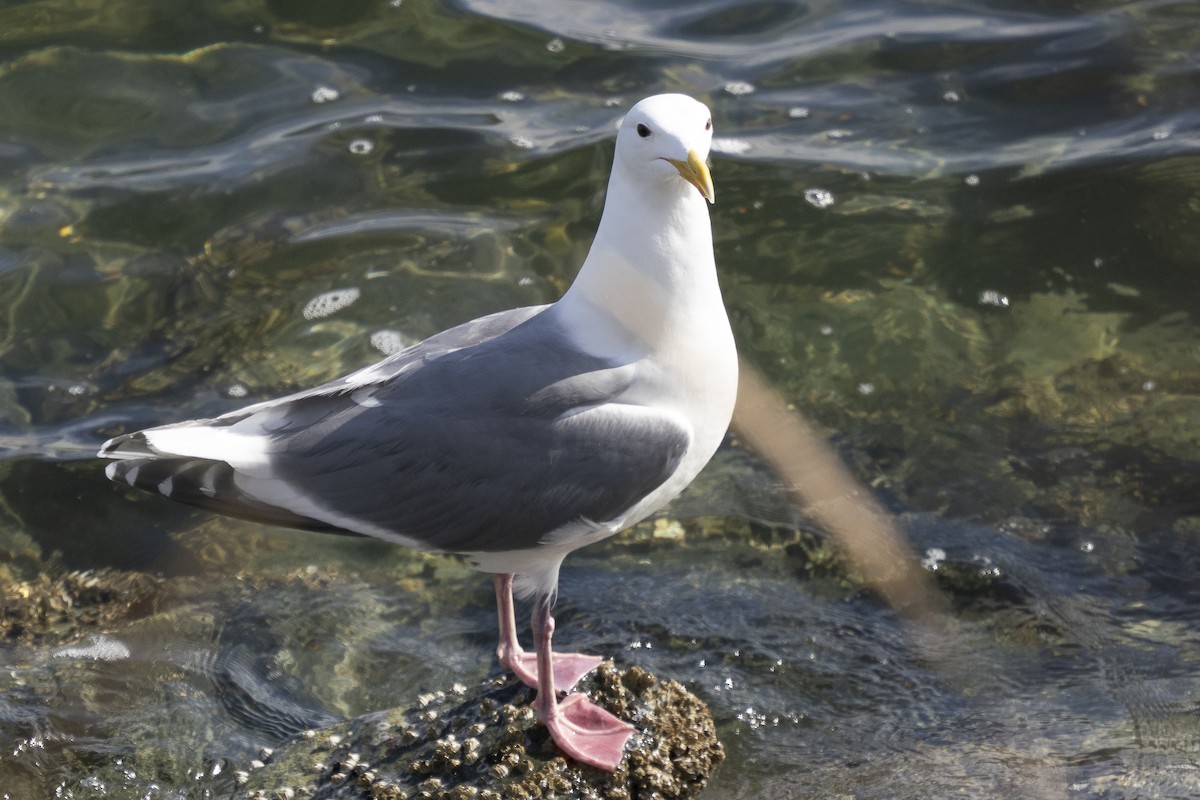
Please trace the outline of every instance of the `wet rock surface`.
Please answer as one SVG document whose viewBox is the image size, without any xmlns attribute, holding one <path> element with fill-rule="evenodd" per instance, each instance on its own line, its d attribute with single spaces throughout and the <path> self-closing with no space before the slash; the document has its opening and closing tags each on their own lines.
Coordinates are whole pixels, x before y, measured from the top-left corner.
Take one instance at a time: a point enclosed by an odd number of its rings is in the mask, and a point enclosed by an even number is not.
<svg viewBox="0 0 1200 800">
<path fill-rule="evenodd" d="M 609 773 L 573 762 L 560 755 L 545 729 L 536 722 L 532 702 L 535 692 L 507 676 L 489 679 L 474 687 L 454 686 L 448 691 L 422 695 L 414 708 L 380 712 L 302 734 L 236 773 L 240 798 L 368 798 L 372 800 L 449 800 L 570 797 L 619 800 L 694 797 L 705 787 L 714 768 L 725 758 L 707 706 L 676 681 L 662 681 L 637 666 L 622 671 L 607 662 L 585 679 L 577 690 L 639 728 L 618 771 Z"/>
</svg>

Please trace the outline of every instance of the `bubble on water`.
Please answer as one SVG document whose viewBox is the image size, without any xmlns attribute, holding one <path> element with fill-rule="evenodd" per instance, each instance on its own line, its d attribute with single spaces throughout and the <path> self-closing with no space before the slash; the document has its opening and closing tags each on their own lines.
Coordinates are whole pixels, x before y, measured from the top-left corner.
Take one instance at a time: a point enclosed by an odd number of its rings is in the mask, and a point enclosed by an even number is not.
<svg viewBox="0 0 1200 800">
<path fill-rule="evenodd" d="M 982 305 L 986 305 L 1001 308 L 1008 308 L 1010 305 L 1009 297 L 993 289 L 987 289 L 980 292 L 978 302 Z"/>
<path fill-rule="evenodd" d="M 503 91 L 499 96 L 499 99 L 504 102 L 516 103 L 524 100 L 526 96 L 522 92 L 514 90 Z"/>
<path fill-rule="evenodd" d="M 560 38 L 553 38 L 547 43 L 546 48 L 550 53 L 560 53 L 564 51 L 565 45 L 564 41 Z"/>
<path fill-rule="evenodd" d="M 339 91 L 333 87 L 325 86 L 319 86 L 312 92 L 311 97 L 312 102 L 320 104 L 337 100 L 340 96 Z"/>
<path fill-rule="evenodd" d="M 226 388 L 225 393 L 230 398 L 238 399 L 246 397 L 249 393 L 248 387 L 240 383 L 235 383 Z"/>
<path fill-rule="evenodd" d="M 1171 135 L 1171 131 L 1166 129 L 1158 129 L 1153 132 L 1152 135 L 1153 140 L 1160 141 L 1168 139 Z"/>
<path fill-rule="evenodd" d="M 1156 381 L 1152 379 L 1146 379 L 1142 384 L 1142 390 L 1146 392 L 1150 392 L 1154 391 L 1157 387 Z"/>
<path fill-rule="evenodd" d="M 818 330 L 819 334 L 827 337 L 833 335 L 834 331 L 833 326 L 826 324 L 821 326 Z"/>
<path fill-rule="evenodd" d="M 602 105 L 607 108 L 623 107 L 625 103 L 624 98 L 617 96 L 605 98 Z"/>
<path fill-rule="evenodd" d="M 846 129 L 832 129 L 824 133 L 825 138 L 832 140 L 837 140 L 849 138 L 853 136 L 853 131 Z"/>
<path fill-rule="evenodd" d="M 535 282 L 533 278 L 529 276 L 523 276 L 517 280 L 518 286 L 525 287 L 533 286 Z"/>
<path fill-rule="evenodd" d="M 348 148 L 351 153 L 357 155 L 366 155 L 372 152 L 374 148 L 374 143 L 367 139 L 355 139 L 349 143 Z"/>
<path fill-rule="evenodd" d="M 942 100 L 947 103 L 952 104 L 957 103 L 961 101 L 961 97 L 957 91 L 951 90 L 947 90 L 942 95 Z"/>
<path fill-rule="evenodd" d="M 361 294 L 360 290 L 354 286 L 349 288 L 333 290 L 314 297 L 305 306 L 302 312 L 304 318 L 309 320 L 323 318 L 351 305 L 358 300 Z"/>
<path fill-rule="evenodd" d="M 942 562 L 946 561 L 947 555 L 943 549 L 934 547 L 926 550 L 921 562 L 922 567 L 929 571 L 934 571 L 938 570 Z"/>
<path fill-rule="evenodd" d="M 1000 568 L 992 563 L 989 556 L 976 554 L 971 558 L 974 562 L 981 565 L 979 568 L 978 573 L 981 577 L 995 579 L 999 578 L 1001 574 Z"/>
<path fill-rule="evenodd" d="M 364 122 L 368 124 L 378 124 L 383 123 L 384 119 L 382 114 L 375 113 L 367 116 L 364 118 Z"/>
<path fill-rule="evenodd" d="M 751 144 L 744 140 L 735 138 L 723 137 L 717 137 L 712 140 L 711 147 L 712 152 L 737 155 L 743 154 L 751 149 Z"/>
<path fill-rule="evenodd" d="M 860 382 L 857 387 L 857 391 L 864 396 L 868 396 L 874 393 L 876 389 L 875 385 L 871 382 Z"/>
<path fill-rule="evenodd" d="M 1085 540 L 1080 543 L 1079 548 L 1081 552 L 1086 553 L 1092 553 L 1095 549 L 1095 544 L 1091 541 Z"/>
<path fill-rule="evenodd" d="M 510 142 L 512 145 L 521 149 L 532 149 L 534 145 L 533 141 L 525 137 L 515 136 L 510 138 Z"/>
<path fill-rule="evenodd" d="M 809 117 L 810 113 L 810 109 L 802 106 L 796 106 L 788 109 L 788 117 L 794 119 L 804 119 Z"/>
<path fill-rule="evenodd" d="M 742 81 L 736 81 L 725 84 L 724 91 L 733 96 L 742 96 L 750 94 L 754 92 L 755 88 L 751 83 Z"/>
<path fill-rule="evenodd" d="M 399 331 L 390 329 L 382 329 L 371 334 L 369 338 L 370 345 L 383 354 L 389 356 L 402 350 L 416 343 L 416 340 Z"/>
<path fill-rule="evenodd" d="M 131 655 L 129 648 L 122 642 L 114 638 L 101 634 L 92 637 L 89 645 L 74 645 L 58 649 L 52 654 L 57 658 L 83 659 L 101 661 L 114 661 L 128 659 Z"/>
<path fill-rule="evenodd" d="M 823 209 L 832 206 L 835 202 L 834 196 L 830 191 L 819 188 L 811 188 L 804 191 L 804 199 L 811 205 L 819 209 Z"/>
<path fill-rule="evenodd" d="M 979 176 L 974 174 L 969 174 L 964 179 L 964 183 L 969 186 L 974 187 L 980 185 L 980 180 Z"/>
</svg>

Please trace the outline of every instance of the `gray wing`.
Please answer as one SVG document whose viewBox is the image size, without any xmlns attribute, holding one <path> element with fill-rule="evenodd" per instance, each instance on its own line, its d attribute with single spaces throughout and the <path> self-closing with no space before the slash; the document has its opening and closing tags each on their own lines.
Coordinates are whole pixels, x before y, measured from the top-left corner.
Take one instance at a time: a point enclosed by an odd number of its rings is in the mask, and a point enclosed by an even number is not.
<svg viewBox="0 0 1200 800">
<path fill-rule="evenodd" d="M 113 478 L 225 513 L 301 528 L 375 534 L 445 551 L 501 551 L 535 546 L 547 533 L 582 519 L 601 523 L 616 518 L 672 475 L 690 442 L 690 431 L 669 413 L 614 401 L 628 387 L 633 371 L 580 353 L 567 345 L 552 315 L 529 314 L 505 329 L 505 320 L 484 318 L 475 341 L 455 328 L 378 365 L 321 388 L 198 424 L 211 427 L 256 424 L 270 440 L 270 464 L 250 480 L 221 462 L 150 453 L 136 459 L 136 449 L 148 450 L 137 434 L 109 455 L 135 454 L 135 461 L 116 463 Z M 371 369 L 387 368 L 386 379 L 375 379 Z"/>
<path fill-rule="evenodd" d="M 255 412 L 308 397 L 316 397 L 350 391 L 363 386 L 383 383 L 406 371 L 444 355 L 466 347 L 474 346 L 503 334 L 538 315 L 550 306 L 543 305 L 501 311 L 472 320 L 441 332 L 376 363 L 328 383 L 284 397 L 252 405 L 224 415 L 217 419 L 235 422 Z"/>
</svg>

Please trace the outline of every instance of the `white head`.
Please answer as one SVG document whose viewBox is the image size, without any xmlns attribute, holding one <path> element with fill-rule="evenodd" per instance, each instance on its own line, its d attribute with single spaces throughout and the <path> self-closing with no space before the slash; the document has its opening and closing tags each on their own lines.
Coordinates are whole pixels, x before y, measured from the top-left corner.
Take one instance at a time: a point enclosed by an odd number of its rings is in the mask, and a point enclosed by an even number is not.
<svg viewBox="0 0 1200 800">
<path fill-rule="evenodd" d="M 680 93 L 648 97 L 632 107 L 619 125 L 614 160 L 602 217 L 589 253 L 572 286 L 556 305 L 556 315 L 565 320 L 575 343 L 585 351 L 625 364 L 642 357 L 658 347 L 675 348 L 682 341 L 670 337 L 702 339 L 708 332 L 696 333 L 694 321 L 710 314 L 725 318 L 716 275 L 708 204 L 713 199 L 712 182 L 705 162 L 711 146 L 712 122 L 707 106 Z"/>
<path fill-rule="evenodd" d="M 662 94 L 643 99 L 632 107 L 623 120 L 618 131 L 614 167 L 642 181 L 660 176 L 664 184 L 682 179 L 694 186 L 710 203 L 715 202 L 712 183 L 706 163 L 712 139 L 712 119 L 708 107 L 691 97 L 680 94 Z"/>
</svg>

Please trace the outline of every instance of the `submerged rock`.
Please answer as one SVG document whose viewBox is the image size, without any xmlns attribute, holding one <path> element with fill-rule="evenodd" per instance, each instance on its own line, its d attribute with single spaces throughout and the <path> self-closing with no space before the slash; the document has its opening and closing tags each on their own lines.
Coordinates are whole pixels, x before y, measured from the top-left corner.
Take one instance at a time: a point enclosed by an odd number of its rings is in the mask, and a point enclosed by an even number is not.
<svg viewBox="0 0 1200 800">
<path fill-rule="evenodd" d="M 0 565 L 0 643 L 35 643 L 45 641 L 69 641 L 82 635 L 128 620 L 147 616 L 170 599 L 173 590 L 165 580 L 144 573 L 105 569 L 69 573 L 55 578 L 43 573 L 28 581 L 19 581 L 4 565 Z"/>
<path fill-rule="evenodd" d="M 509 677 L 490 679 L 471 689 L 462 686 L 420 697 L 417 707 L 378 712 L 315 731 L 307 731 L 251 765 L 239 775 L 241 798 L 368 798 L 372 800 L 487 800 L 563 797 L 623 800 L 652 797 L 665 799 L 693 797 L 707 785 L 711 772 L 725 756 L 707 706 L 676 681 L 662 681 L 636 666 L 623 671 L 605 663 L 579 685 L 594 701 L 638 727 L 620 768 L 613 774 L 569 761 L 558 752 L 545 729 L 536 722 L 532 702 L 535 692 Z"/>
</svg>

